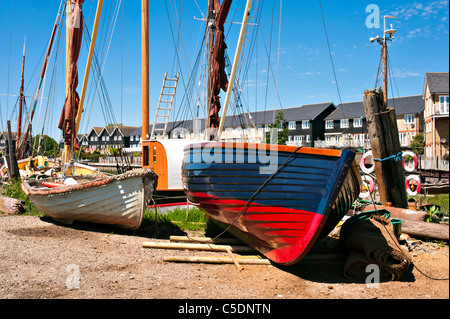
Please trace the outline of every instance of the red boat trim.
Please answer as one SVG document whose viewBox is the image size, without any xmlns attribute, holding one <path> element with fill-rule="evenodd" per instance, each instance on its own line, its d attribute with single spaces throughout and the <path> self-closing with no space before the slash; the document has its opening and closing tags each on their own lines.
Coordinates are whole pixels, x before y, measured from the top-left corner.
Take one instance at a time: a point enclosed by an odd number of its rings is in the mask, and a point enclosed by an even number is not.
<svg viewBox="0 0 450 319">
<path fill-rule="evenodd" d="M 325 216 L 318 213 L 300 210 L 284 207 L 262 205 L 252 202 L 229 230 L 242 240 L 276 263 L 287 265 L 294 264 L 306 255 L 317 239 L 327 219 Z M 200 199 L 195 205 L 206 210 L 210 217 L 222 223 L 227 227 L 231 224 L 241 211 L 247 202 L 234 199 L 222 199 L 218 197 L 204 193 L 186 191 L 191 200 Z"/>
</svg>

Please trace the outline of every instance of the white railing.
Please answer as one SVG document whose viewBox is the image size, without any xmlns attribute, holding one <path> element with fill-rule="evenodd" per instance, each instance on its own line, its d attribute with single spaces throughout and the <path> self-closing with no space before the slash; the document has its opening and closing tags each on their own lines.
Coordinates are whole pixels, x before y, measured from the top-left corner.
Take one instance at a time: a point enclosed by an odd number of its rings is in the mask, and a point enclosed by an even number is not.
<svg viewBox="0 0 450 319">
<path fill-rule="evenodd" d="M 431 158 L 421 157 L 420 159 L 419 168 L 426 170 L 432 170 L 449 171 L 449 161 L 447 160 L 442 159 L 438 157 L 436 158 Z"/>
<path fill-rule="evenodd" d="M 442 103 L 436 103 L 432 105 L 432 112 L 431 116 L 438 115 L 449 115 L 449 104 L 445 103 L 441 104 Z"/>
</svg>

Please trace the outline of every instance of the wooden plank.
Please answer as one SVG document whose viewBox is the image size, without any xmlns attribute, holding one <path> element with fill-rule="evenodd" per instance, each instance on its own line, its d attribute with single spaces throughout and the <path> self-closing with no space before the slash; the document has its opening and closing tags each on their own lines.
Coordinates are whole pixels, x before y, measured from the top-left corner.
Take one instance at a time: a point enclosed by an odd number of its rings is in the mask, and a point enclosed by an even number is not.
<svg viewBox="0 0 450 319">
<path fill-rule="evenodd" d="M 449 240 L 449 225 L 444 224 L 430 223 L 419 221 L 414 221 L 410 220 L 402 219 L 401 228 L 402 226 L 402 233 L 405 233 L 412 237 L 416 238 L 425 239 L 425 238 L 429 239 L 440 240 L 448 242 Z"/>
<path fill-rule="evenodd" d="M 170 257 L 165 257 L 162 261 L 169 262 L 192 263 L 201 263 L 224 264 L 233 264 L 234 262 L 232 258 L 227 256 L 222 257 L 194 256 L 181 256 L 183 257 L 175 256 Z M 244 258 L 238 258 L 240 265 L 271 265 L 271 263 L 268 259 L 252 258 L 254 259 Z"/>
<path fill-rule="evenodd" d="M 21 214 L 25 212 L 25 202 L 23 201 L 12 198 L 10 198 L 0 194 L 0 212 L 3 212 L 7 214 Z"/>
<path fill-rule="evenodd" d="M 218 244 L 227 244 L 231 245 L 235 244 L 239 245 L 240 243 L 242 246 L 243 242 L 241 240 L 234 238 L 220 238 L 198 237 L 176 236 L 170 236 L 170 241 L 173 242 L 182 242 L 197 243 Z"/>
<path fill-rule="evenodd" d="M 247 246 L 234 246 L 226 245 L 204 244 L 192 244 L 178 243 L 156 242 L 144 242 L 143 245 L 144 248 L 165 249 L 180 249 L 197 250 L 223 252 L 227 252 L 227 248 L 232 252 L 242 252 L 246 253 L 251 252 L 255 252 L 255 250 Z"/>
</svg>

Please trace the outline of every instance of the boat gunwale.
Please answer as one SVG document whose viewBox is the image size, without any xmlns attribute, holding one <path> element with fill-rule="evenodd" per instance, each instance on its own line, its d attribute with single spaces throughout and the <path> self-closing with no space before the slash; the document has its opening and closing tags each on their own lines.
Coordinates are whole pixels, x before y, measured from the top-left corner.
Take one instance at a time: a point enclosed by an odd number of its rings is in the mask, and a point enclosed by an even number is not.
<svg viewBox="0 0 450 319">
<path fill-rule="evenodd" d="M 137 169 L 118 175 L 106 177 L 104 176 L 83 175 L 75 176 L 71 176 L 72 178 L 79 179 L 87 178 L 88 179 L 94 179 L 91 181 L 87 181 L 79 184 L 73 185 L 64 185 L 60 187 L 52 188 L 32 188 L 29 180 L 22 183 L 22 189 L 27 196 L 42 196 L 62 194 L 68 193 L 73 191 L 84 190 L 92 187 L 96 187 L 106 185 L 114 181 L 132 178 L 139 178 L 152 177 L 153 181 L 157 181 L 157 175 L 153 170 L 145 169 Z M 53 178 L 41 180 L 39 181 L 53 180 Z M 32 181 L 32 183 L 36 183 L 38 181 Z"/>
<path fill-rule="evenodd" d="M 209 146 L 212 148 L 217 147 L 220 145 L 224 148 L 231 147 L 234 149 L 253 149 L 251 150 L 260 149 L 264 149 L 267 151 L 272 151 L 277 150 L 278 152 L 289 153 L 305 154 L 316 155 L 329 156 L 340 157 L 342 154 L 342 150 L 338 149 L 323 149 L 307 147 L 302 147 L 282 145 L 272 144 L 255 143 L 239 142 L 212 142 L 207 142 L 195 143 L 189 144 L 184 147 L 184 151 L 191 150 L 199 148 L 204 148 L 205 146 Z"/>
</svg>

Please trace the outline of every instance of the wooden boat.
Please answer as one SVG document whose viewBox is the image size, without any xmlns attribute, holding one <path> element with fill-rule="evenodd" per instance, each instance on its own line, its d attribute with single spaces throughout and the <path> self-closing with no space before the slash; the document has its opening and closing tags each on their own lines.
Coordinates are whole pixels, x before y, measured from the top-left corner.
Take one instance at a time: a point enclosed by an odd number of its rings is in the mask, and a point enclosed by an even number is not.
<svg viewBox="0 0 450 319">
<path fill-rule="evenodd" d="M 330 150 L 276 145 L 212 142 L 186 146 L 183 167 L 183 182 L 189 202 L 205 211 L 212 220 L 261 253 L 274 262 L 286 265 L 292 265 L 302 259 L 317 240 L 328 235 L 345 215 L 360 192 L 360 175 L 354 158 L 356 153 L 346 150 Z M 267 156 L 272 159 L 270 163 L 266 162 Z M 269 169 L 272 164 L 274 170 Z"/>
<path fill-rule="evenodd" d="M 140 227 L 144 212 L 151 200 L 157 185 L 157 174 L 152 170 L 143 168 L 129 171 L 115 176 L 104 176 L 98 174 L 82 175 L 74 175 L 78 168 L 87 169 L 83 164 L 71 165 L 76 143 L 75 137 L 79 128 L 80 118 L 83 111 L 83 103 L 89 72 L 85 73 L 81 97 L 79 99 L 76 90 L 78 82 L 76 65 L 81 44 L 82 28 L 83 22 L 77 27 L 72 23 L 70 30 L 71 39 L 69 43 L 70 71 L 67 78 L 68 87 L 65 104 L 60 119 L 59 127 L 63 132 L 64 142 L 63 165 L 63 178 L 58 178 L 26 180 L 22 182 L 22 188 L 36 207 L 40 211 L 60 222 L 69 223 L 75 221 L 108 224 L 130 229 L 136 229 Z M 96 14 L 86 70 L 88 71 L 92 59 L 98 27 L 98 23 L 102 9 L 103 1 L 99 0 Z M 82 21 L 82 7 L 84 0 L 76 0 L 68 6 L 72 10 L 72 21 Z M 72 120 L 76 114 L 76 121 Z"/>
<path fill-rule="evenodd" d="M 73 182 L 64 184 L 64 180 L 54 179 L 29 180 L 22 183 L 22 188 L 39 211 L 44 213 L 57 221 L 70 224 L 74 221 L 108 224 L 130 229 L 136 229 L 140 227 L 144 212 L 150 202 L 157 184 L 157 176 L 152 170 L 144 169 L 138 169 L 114 176 L 73 176 L 69 179 Z"/>
</svg>

